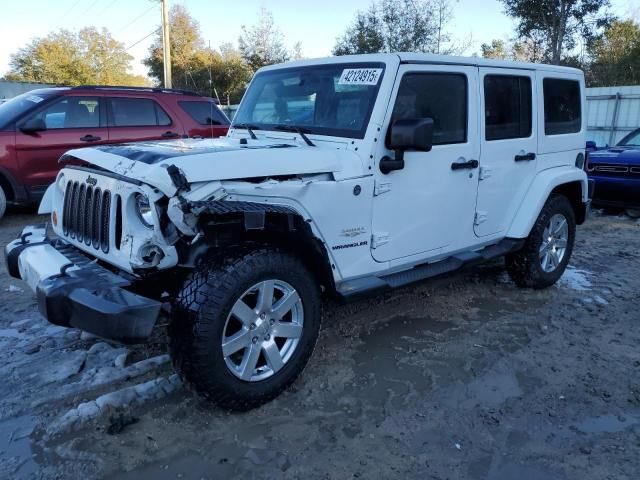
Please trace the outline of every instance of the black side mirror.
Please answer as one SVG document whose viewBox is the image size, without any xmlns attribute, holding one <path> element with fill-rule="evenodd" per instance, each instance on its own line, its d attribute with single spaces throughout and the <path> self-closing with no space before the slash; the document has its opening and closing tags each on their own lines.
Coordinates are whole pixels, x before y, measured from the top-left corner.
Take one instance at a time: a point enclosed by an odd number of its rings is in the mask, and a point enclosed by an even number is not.
<svg viewBox="0 0 640 480">
<path fill-rule="evenodd" d="M 19 127 L 21 131 L 28 134 L 32 134 L 41 131 L 47 130 L 46 124 L 43 119 L 37 118 L 31 118 Z"/>
<path fill-rule="evenodd" d="M 381 159 L 379 167 L 383 174 L 387 174 L 394 170 L 399 170 L 404 168 L 404 152 L 408 150 L 413 150 L 429 152 L 432 148 L 433 136 L 433 118 L 423 118 L 421 119 L 409 119 L 397 120 L 390 126 L 387 139 L 387 147 L 395 151 L 395 158 L 391 158 L 387 156 Z"/>
<path fill-rule="evenodd" d="M 587 142 L 586 140 L 586 150 L 588 151 L 597 150 L 597 146 L 595 141 L 588 140 Z"/>
</svg>

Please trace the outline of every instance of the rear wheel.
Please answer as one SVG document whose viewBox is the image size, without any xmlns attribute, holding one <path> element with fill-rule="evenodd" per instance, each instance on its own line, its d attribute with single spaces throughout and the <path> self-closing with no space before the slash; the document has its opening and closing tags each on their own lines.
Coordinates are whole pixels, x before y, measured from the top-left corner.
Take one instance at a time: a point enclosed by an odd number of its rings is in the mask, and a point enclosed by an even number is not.
<svg viewBox="0 0 640 480">
<path fill-rule="evenodd" d="M 568 199 L 564 196 L 556 195 L 549 198 L 542 210 L 528 237 L 522 250 L 506 256 L 506 262 L 507 270 L 510 276 L 518 286 L 539 289 L 554 285 L 563 274 L 570 259 L 574 245 L 576 224 L 574 211 Z"/>
<path fill-rule="evenodd" d="M 317 339 L 320 325 L 320 305 L 319 290 L 314 278 L 301 261 L 286 252 L 269 249 L 261 249 L 237 254 L 223 261 L 210 260 L 202 262 L 187 280 L 175 304 L 170 332 L 171 351 L 174 364 L 184 380 L 199 393 L 223 408 L 235 410 L 245 410 L 256 407 L 273 399 L 295 381 L 309 360 Z"/>
<path fill-rule="evenodd" d="M 0 185 L 0 218 L 1 220 L 6 211 L 7 201 L 6 195 L 2 187 Z"/>
</svg>

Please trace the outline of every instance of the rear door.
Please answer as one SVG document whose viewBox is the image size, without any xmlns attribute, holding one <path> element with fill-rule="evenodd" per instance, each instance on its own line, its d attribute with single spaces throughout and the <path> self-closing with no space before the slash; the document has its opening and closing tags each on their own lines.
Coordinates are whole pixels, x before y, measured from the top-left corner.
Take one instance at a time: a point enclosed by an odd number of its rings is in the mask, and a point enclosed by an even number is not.
<svg viewBox="0 0 640 480">
<path fill-rule="evenodd" d="M 23 180 L 30 193 L 36 197 L 43 193 L 47 186 L 53 182 L 60 167 L 58 160 L 65 152 L 71 149 L 103 144 L 109 141 L 103 97 L 102 96 L 62 96 L 18 122 L 16 133 L 16 153 Z M 20 130 L 20 125 L 35 119 L 43 120 L 46 130 L 32 133 L 25 133 Z"/>
<path fill-rule="evenodd" d="M 481 110 L 483 117 L 481 124 L 481 140 L 480 177 L 474 231 L 478 237 L 498 236 L 507 230 L 527 190 L 535 175 L 537 166 L 537 140 L 536 123 L 537 107 L 534 71 L 497 68 L 480 68 L 481 102 Z"/>
<path fill-rule="evenodd" d="M 170 116 L 168 112 L 159 105 L 154 99 L 129 96 L 116 97 L 111 95 L 108 100 L 108 112 L 109 140 L 113 143 L 131 142 L 149 140 L 174 139 L 183 137 L 184 131 L 178 121 Z"/>
<path fill-rule="evenodd" d="M 191 121 L 188 127 L 185 123 L 186 132 L 189 137 L 206 137 L 204 138 L 226 136 L 230 122 L 226 116 L 217 106 L 213 101 L 200 99 L 198 100 L 178 100 L 178 106 Z"/>
</svg>

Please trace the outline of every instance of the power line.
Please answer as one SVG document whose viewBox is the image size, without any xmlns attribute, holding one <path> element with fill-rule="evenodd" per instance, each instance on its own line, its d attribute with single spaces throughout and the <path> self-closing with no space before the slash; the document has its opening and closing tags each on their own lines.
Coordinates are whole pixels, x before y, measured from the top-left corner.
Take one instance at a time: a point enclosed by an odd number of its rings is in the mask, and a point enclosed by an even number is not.
<svg viewBox="0 0 640 480">
<path fill-rule="evenodd" d="M 98 12 L 98 15 L 100 15 L 105 12 L 109 10 L 112 6 L 120 0 L 112 0 L 106 7 Z"/>
<path fill-rule="evenodd" d="M 76 0 L 71 6 L 65 13 L 61 18 L 61 20 L 64 19 L 68 18 L 69 15 L 80 2 L 82 0 Z"/>
<path fill-rule="evenodd" d="M 146 15 L 151 11 L 157 8 L 156 6 L 152 6 L 139 15 L 132 20 L 123 27 L 115 33 L 119 33 L 126 29 L 134 23 L 136 22 Z"/>
<path fill-rule="evenodd" d="M 142 38 L 135 42 L 131 45 L 125 49 L 127 51 L 136 46 L 151 36 L 159 32 L 160 30 L 160 28 L 156 28 L 148 34 Z"/>
<path fill-rule="evenodd" d="M 83 15 L 87 13 L 97 4 L 99 0 L 94 0 L 89 6 L 87 9 L 82 12 L 83 14 Z"/>
</svg>

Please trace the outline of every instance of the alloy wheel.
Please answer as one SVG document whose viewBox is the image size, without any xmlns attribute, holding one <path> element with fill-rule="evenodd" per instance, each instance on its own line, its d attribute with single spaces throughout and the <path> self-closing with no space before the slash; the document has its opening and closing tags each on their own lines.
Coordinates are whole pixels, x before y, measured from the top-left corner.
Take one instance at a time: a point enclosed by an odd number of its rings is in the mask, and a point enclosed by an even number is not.
<svg viewBox="0 0 640 480">
<path fill-rule="evenodd" d="M 543 236 L 539 251 L 539 257 L 542 269 L 546 272 L 550 273 L 557 269 L 563 260 L 566 253 L 569 237 L 569 227 L 568 222 L 563 214 L 557 213 L 552 216 L 543 232 Z"/>
<path fill-rule="evenodd" d="M 271 279 L 257 283 L 243 293 L 233 306 L 228 316 L 224 327 L 222 339 L 222 350 L 225 362 L 231 373 L 242 380 L 250 382 L 260 381 L 270 377 L 282 369 L 290 359 L 298 346 L 303 331 L 304 313 L 301 297 L 293 286 L 283 280 Z"/>
</svg>

